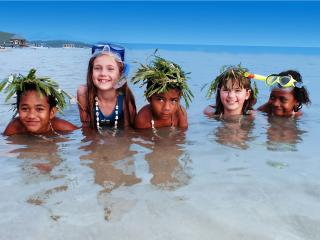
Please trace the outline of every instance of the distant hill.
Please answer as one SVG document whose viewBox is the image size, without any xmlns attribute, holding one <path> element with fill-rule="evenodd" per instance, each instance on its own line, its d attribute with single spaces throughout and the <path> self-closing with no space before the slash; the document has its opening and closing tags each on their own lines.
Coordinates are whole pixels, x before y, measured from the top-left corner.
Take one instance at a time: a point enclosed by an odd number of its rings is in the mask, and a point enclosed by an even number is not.
<svg viewBox="0 0 320 240">
<path fill-rule="evenodd" d="M 41 40 L 37 40 L 33 41 L 28 41 L 28 45 L 42 45 L 46 47 L 60 48 L 63 47 L 64 44 L 72 44 L 75 46 L 73 47 L 82 48 L 91 47 L 91 44 L 81 42 L 77 41 L 63 40 L 45 40 L 47 41 Z"/>
<path fill-rule="evenodd" d="M 14 33 L 2 32 L 0 30 L 0 45 L 3 45 L 6 41 L 7 43 L 10 42 L 10 38 L 15 35 Z"/>
</svg>

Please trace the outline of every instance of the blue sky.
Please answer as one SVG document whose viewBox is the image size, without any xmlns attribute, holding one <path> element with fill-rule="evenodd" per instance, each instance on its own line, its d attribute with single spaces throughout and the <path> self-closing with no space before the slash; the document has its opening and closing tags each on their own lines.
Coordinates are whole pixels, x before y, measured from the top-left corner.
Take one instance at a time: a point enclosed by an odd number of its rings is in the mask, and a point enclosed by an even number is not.
<svg viewBox="0 0 320 240">
<path fill-rule="evenodd" d="M 206 1 L 202 2 L 182 1 L 173 2 L 165 1 L 161 2 L 151 1 L 138 2 L 132 1 L 122 1 L 118 2 L 102 1 L 95 2 L 79 1 L 66 2 L 62 1 L 51 2 L 47 1 L 41 1 L 31 2 L 27 1 L 17 2 L 0 2 L 0 31 L 6 31 L 19 34 L 30 40 L 36 40 L 41 39 L 45 40 L 62 39 L 76 40 L 88 42 L 109 41 L 127 43 L 198 44 L 239 45 L 272 46 L 293 46 L 320 47 L 320 33 L 319 29 L 320 21 L 320 2 L 313 1 L 309 2 L 277 2 L 273 1 L 265 2 L 261 1 L 253 2 L 230 1 L 226 2 Z"/>
</svg>

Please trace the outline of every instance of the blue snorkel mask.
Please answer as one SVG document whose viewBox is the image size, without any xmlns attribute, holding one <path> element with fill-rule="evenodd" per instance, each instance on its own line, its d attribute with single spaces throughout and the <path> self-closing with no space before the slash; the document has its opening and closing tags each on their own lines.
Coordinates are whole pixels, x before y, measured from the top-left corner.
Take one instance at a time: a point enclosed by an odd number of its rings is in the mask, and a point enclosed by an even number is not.
<svg viewBox="0 0 320 240">
<path fill-rule="evenodd" d="M 97 43 L 99 44 L 94 44 L 91 49 L 92 57 L 97 56 L 101 54 L 106 54 L 111 55 L 115 57 L 117 61 L 123 63 L 123 72 L 119 80 L 115 86 L 114 85 L 115 90 L 123 86 L 127 81 L 127 77 L 129 73 L 129 68 L 128 64 L 125 63 L 125 48 L 119 45 L 110 43 Z"/>
</svg>

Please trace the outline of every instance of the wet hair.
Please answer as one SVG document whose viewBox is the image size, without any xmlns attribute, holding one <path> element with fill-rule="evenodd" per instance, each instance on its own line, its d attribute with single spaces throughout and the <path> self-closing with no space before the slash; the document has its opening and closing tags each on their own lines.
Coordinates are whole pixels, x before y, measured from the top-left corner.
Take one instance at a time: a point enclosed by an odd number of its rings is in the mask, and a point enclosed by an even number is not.
<svg viewBox="0 0 320 240">
<path fill-rule="evenodd" d="M 255 95 L 254 97 L 254 90 L 251 85 L 251 79 L 247 77 L 244 76 L 244 69 L 246 72 L 246 69 L 234 67 L 231 67 L 222 73 L 216 78 L 218 82 L 218 84 L 216 90 L 216 103 L 215 114 L 223 114 L 224 112 L 224 107 L 221 101 L 220 90 L 221 88 L 225 88 L 229 90 L 237 87 L 247 89 L 245 90 L 250 90 L 250 97 L 246 100 L 245 101 L 242 110 L 242 114 L 246 115 L 248 111 L 253 109 L 253 105 L 257 102 Z"/>
<path fill-rule="evenodd" d="M 297 112 L 301 109 L 303 104 L 309 105 L 311 102 L 307 89 L 304 86 L 300 88 L 296 87 L 294 87 L 293 92 L 294 96 L 298 103 L 298 104 L 294 109 L 295 112 Z M 288 71 L 284 71 L 278 74 L 280 76 L 287 76 L 289 75 L 298 82 L 303 82 L 301 74 L 297 71 L 293 70 L 286 70 Z"/>
<path fill-rule="evenodd" d="M 95 98 L 97 95 L 97 89 L 93 82 L 92 76 L 93 72 L 93 68 L 94 62 L 96 58 L 102 55 L 103 54 L 99 54 L 91 57 L 89 61 L 87 73 L 87 109 L 85 109 L 85 110 L 90 118 L 90 127 L 95 128 L 96 128 L 96 124 L 95 117 L 93 109 L 95 108 Z M 125 110 L 124 114 L 125 118 L 131 127 L 135 126 L 134 125 L 134 121 L 136 116 L 136 106 L 134 96 L 127 83 L 126 83 L 116 91 L 123 93 L 124 95 Z M 124 69 L 124 64 L 121 62 L 119 62 L 116 57 L 115 59 L 119 67 L 120 73 L 123 73 Z"/>
<path fill-rule="evenodd" d="M 38 89 L 36 85 L 32 83 L 30 84 L 25 84 L 25 86 L 24 91 L 17 91 L 16 94 L 16 109 L 19 109 L 20 102 L 23 95 L 28 91 L 35 91 L 40 92 L 44 96 L 46 96 L 50 109 L 53 109 L 51 108 L 56 107 L 57 103 L 56 99 L 51 95 L 47 95 L 44 91 Z"/>
</svg>

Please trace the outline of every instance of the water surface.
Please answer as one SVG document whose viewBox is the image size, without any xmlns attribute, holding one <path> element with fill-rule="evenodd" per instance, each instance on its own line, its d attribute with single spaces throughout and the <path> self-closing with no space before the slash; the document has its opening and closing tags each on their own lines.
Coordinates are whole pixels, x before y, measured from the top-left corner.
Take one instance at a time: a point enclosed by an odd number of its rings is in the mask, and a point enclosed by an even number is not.
<svg viewBox="0 0 320 240">
<path fill-rule="evenodd" d="M 160 49 L 160 54 L 180 64 L 185 71 L 191 72 L 189 82 L 195 97 L 188 111 L 189 129 L 185 131 L 174 129 L 160 129 L 156 134 L 151 131 L 120 131 L 114 137 L 110 131 L 100 135 L 93 132 L 84 132 L 80 129 L 66 135 L 53 137 L 29 136 L 0 137 L 0 209 L 2 217 L 0 221 L 0 239 L 188 239 L 267 239 L 316 240 L 320 238 L 320 216 L 319 151 L 318 142 L 320 118 L 319 107 L 319 96 L 320 56 L 316 54 L 273 52 L 248 52 L 229 50 L 186 49 Z M 243 117 L 226 120 L 207 118 L 201 112 L 212 101 L 205 99 L 205 90 L 201 90 L 202 86 L 212 80 L 219 72 L 220 67 L 225 64 L 236 64 L 241 63 L 254 72 L 261 74 L 275 73 L 289 69 L 295 69 L 300 71 L 309 90 L 313 104 L 308 108 L 304 108 L 305 115 L 299 119 L 274 119 L 257 112 L 254 121 Z M 90 56 L 90 49 L 12 49 L 0 53 L 0 80 L 17 71 L 25 75 L 31 67 L 38 69 L 38 74 L 49 76 L 58 81 L 63 89 L 74 95 L 78 85 L 85 82 L 87 63 Z M 144 62 L 155 50 L 146 46 L 137 48 L 129 47 L 127 53 L 132 73 L 138 66 L 136 62 Z M 0 93 L 0 128 L 1 133 L 12 116 L 10 103 L 4 103 L 4 95 Z M 72 102 L 62 117 L 80 126 L 77 106 Z M 257 106 L 265 102 L 270 94 L 262 82 L 257 82 L 260 92 Z M 142 89 L 132 86 L 137 102 L 137 107 L 141 108 L 145 102 Z"/>
</svg>

